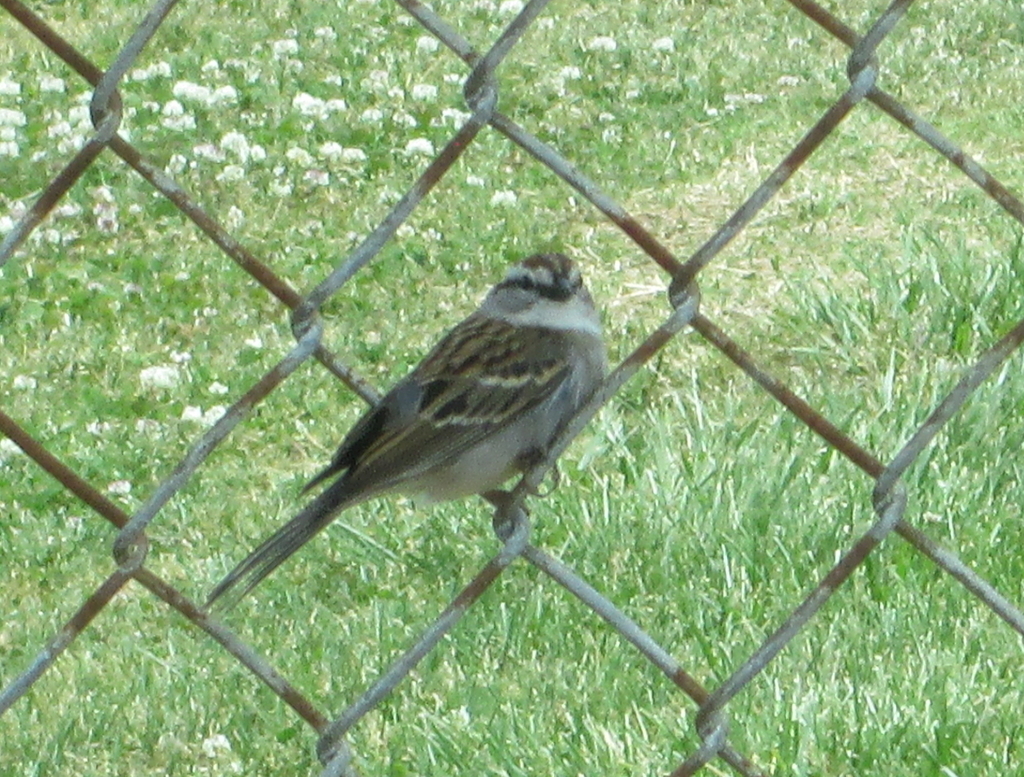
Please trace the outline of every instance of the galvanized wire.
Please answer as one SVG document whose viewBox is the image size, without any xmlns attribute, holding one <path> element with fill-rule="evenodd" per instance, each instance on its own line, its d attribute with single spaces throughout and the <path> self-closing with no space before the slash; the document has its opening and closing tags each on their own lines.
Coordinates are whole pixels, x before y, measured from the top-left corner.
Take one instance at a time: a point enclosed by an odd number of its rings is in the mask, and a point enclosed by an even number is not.
<svg viewBox="0 0 1024 777">
<path fill-rule="evenodd" d="M 235 402 L 225 415 L 196 441 L 181 462 L 134 515 L 126 515 L 31 436 L 14 419 L 0 411 L 0 430 L 63 486 L 120 529 L 112 549 L 117 566 L 40 651 L 34 661 L 0 691 L 0 715 L 20 699 L 131 579 L 135 580 L 212 637 L 294 709 L 320 736 L 317 749 L 327 775 L 356 775 L 346 733 L 387 696 L 440 641 L 496 579 L 520 558 L 538 568 L 597 614 L 699 706 L 693 720 L 702 743 L 671 774 L 690 776 L 718 757 L 742 775 L 762 774 L 758 767 L 729 742 L 728 704 L 766 668 L 880 544 L 895 532 L 1024 636 L 1022 610 L 949 551 L 905 520 L 907 489 L 900 479 L 971 396 L 1024 342 L 1024 319 L 984 352 L 888 464 L 883 463 L 771 374 L 700 310 L 699 276 L 853 111 L 870 102 L 951 162 L 1023 226 L 1024 204 L 956 143 L 878 86 L 879 46 L 900 23 L 913 0 L 894 0 L 863 36 L 820 5 L 804 0 L 789 0 L 790 4 L 850 48 L 847 71 L 850 83 L 739 208 L 685 261 L 679 259 L 640 222 L 567 158 L 497 110 L 502 62 L 545 10 L 546 0 L 528 1 L 482 56 L 454 24 L 416 0 L 397 0 L 407 12 L 469 67 L 463 92 L 471 114 L 377 227 L 308 294 L 301 296 L 199 206 L 194 198 L 119 133 L 122 111 L 120 82 L 176 4 L 174 0 L 157 0 L 108 69 L 101 70 L 18 0 L 0 0 L 0 7 L 95 88 L 89 108 L 96 131 L 55 177 L 0 244 L 0 266 L 4 265 L 88 169 L 110 149 L 171 202 L 237 264 L 293 312 L 294 349 Z M 320 343 L 319 308 L 376 256 L 471 143 L 488 128 L 497 131 L 555 174 L 601 212 L 667 273 L 668 317 L 620 365 L 505 500 L 495 500 L 494 528 L 503 546 L 406 652 L 354 702 L 331 720 L 238 637 L 146 567 L 146 528 L 249 413 L 311 356 L 371 404 L 380 396 L 375 388 Z M 830 446 L 871 477 L 877 521 L 843 553 L 821 581 L 740 667 L 713 690 L 704 689 L 657 641 L 565 563 L 530 542 L 529 519 L 522 508 L 569 443 L 605 403 L 685 327 L 691 327 Z"/>
</svg>

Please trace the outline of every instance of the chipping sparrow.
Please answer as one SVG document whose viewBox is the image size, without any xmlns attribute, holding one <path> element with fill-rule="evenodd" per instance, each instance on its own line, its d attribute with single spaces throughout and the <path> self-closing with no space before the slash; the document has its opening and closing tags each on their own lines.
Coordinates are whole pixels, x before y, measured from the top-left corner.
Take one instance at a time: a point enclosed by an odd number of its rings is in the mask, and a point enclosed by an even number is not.
<svg viewBox="0 0 1024 777">
<path fill-rule="evenodd" d="M 397 491 L 440 501 L 489 492 L 539 459 L 558 432 L 602 381 L 607 365 L 598 313 L 574 263 L 562 254 L 536 254 L 513 266 L 472 315 L 453 328 L 413 371 L 352 427 L 327 467 L 306 486 L 306 490 L 332 477 L 336 480 L 242 562 L 211 592 L 207 606 L 230 591 L 236 602 L 331 521 L 341 510 L 385 492 Z"/>
</svg>

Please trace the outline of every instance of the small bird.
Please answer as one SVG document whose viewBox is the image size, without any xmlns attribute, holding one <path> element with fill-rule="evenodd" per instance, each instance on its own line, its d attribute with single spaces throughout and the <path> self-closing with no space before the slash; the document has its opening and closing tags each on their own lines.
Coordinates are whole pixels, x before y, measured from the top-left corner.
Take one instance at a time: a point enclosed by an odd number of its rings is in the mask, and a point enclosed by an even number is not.
<svg viewBox="0 0 1024 777">
<path fill-rule="evenodd" d="M 447 333 L 415 369 L 360 418 L 345 437 L 329 465 L 308 483 L 304 492 L 331 478 L 336 478 L 298 514 L 251 553 L 212 590 L 206 607 L 230 592 L 234 604 L 331 521 L 340 511 L 386 492 L 401 492 L 436 502 L 491 492 L 511 477 L 526 470 L 542 456 L 558 432 L 602 382 L 608 364 L 598 312 L 575 264 L 561 253 L 535 254 L 511 267 L 504 279 L 491 289 L 478 309 Z"/>
</svg>

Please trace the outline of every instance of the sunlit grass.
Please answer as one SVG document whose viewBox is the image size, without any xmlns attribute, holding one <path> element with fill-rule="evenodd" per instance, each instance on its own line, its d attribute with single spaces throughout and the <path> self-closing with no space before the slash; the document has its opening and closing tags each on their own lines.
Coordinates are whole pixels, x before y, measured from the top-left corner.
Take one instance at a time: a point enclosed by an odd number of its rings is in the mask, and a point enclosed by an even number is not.
<svg viewBox="0 0 1024 777">
<path fill-rule="evenodd" d="M 725 679 L 762 643 L 871 523 L 871 483 L 690 332 L 683 334 L 622 390 L 566 454 L 560 489 L 532 506 L 534 540 L 589 578 L 709 687 Z M 860 107 L 755 221 L 701 276 L 704 311 L 821 412 L 884 461 L 894 454 L 973 360 L 1023 315 L 1021 228 L 947 163 L 870 106 Z M 179 6 L 124 81 L 125 134 L 300 292 L 310 289 L 377 224 L 467 115 L 460 91 L 467 69 L 391 3 L 223 5 L 214 16 Z M 149 497 L 206 427 L 292 347 L 288 313 L 113 155 L 103 156 L 0 275 L 0 406 L 65 462 L 129 511 Z M 845 88 L 845 50 L 785 3 L 554 4 L 500 69 L 500 109 L 557 148 L 684 258 L 707 238 Z M 777 774 L 1005 775 L 1020 772 L 1020 637 L 899 539 L 881 547 L 790 646 L 729 707 L 732 743 Z M 597 618 L 526 565 L 515 565 L 396 692 L 352 731 L 352 744 L 364 774 L 664 774 L 693 751 L 692 704 Z M 226 654 L 138 587 L 130 586 L 0 723 L 0 774 L 315 774 L 313 732 Z M 381 388 L 403 375 L 443 329 L 461 319 L 510 262 L 539 247 L 565 250 L 580 260 L 603 313 L 613 356 L 623 356 L 668 313 L 663 277 L 637 249 L 557 179 L 499 136 L 486 130 L 373 263 L 325 305 L 326 343 Z M 421 631 L 496 549 L 487 509 L 473 501 L 423 510 L 395 498 L 352 510 L 227 617 L 230 624 L 330 715 L 354 700 Z M 313 363 L 300 369 L 238 428 L 151 525 L 149 566 L 197 600 L 256 542 L 295 511 L 299 490 L 362 410 L 360 402 Z M 880 50 L 881 84 L 955 138 L 1014 191 L 1024 191 L 1022 20 L 1002 2 L 915 7 Z M 984 386 L 907 475 L 910 521 L 953 549 L 1012 600 L 1022 602 L 1024 384 L 1018 355 Z M 112 530 L 6 442 L 0 442 L 0 587 L 8 604 L 0 623 L 0 683 L 12 679 L 110 571 Z M 10 227 L 90 133 L 87 86 L 5 17 L 0 24 L 0 232 Z M 110 62 L 144 12 L 136 3 L 110 2 L 99 25 L 93 8 L 54 2 L 38 10 L 100 65 Z M 517 2 L 434 3 L 482 51 L 516 10 Z M 883 4 L 843 3 L 848 22 L 864 30 Z"/>
</svg>

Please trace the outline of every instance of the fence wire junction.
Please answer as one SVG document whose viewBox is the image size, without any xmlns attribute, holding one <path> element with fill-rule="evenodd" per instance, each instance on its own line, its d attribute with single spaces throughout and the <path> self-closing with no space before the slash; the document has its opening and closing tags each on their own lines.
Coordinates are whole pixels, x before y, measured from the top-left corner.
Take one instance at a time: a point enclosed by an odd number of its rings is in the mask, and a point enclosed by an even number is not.
<svg viewBox="0 0 1024 777">
<path fill-rule="evenodd" d="M 359 774 L 346 735 L 425 658 L 515 560 L 526 560 L 592 609 L 697 705 L 694 722 L 702 744 L 675 767 L 671 777 L 693 775 L 718 758 L 740 775 L 763 775 L 754 758 L 738 751 L 730 742 L 729 704 L 779 654 L 881 543 L 895 533 L 1024 637 L 1024 613 L 950 551 L 904 518 L 908 493 L 901 477 L 986 379 L 993 375 L 1024 340 L 1024 320 L 1019 321 L 980 356 L 892 459 L 884 463 L 770 373 L 700 309 L 699 273 L 753 220 L 851 112 L 869 102 L 944 157 L 994 200 L 1010 218 L 1024 226 L 1024 204 L 957 144 L 878 85 L 878 47 L 904 17 L 913 0 L 895 0 L 861 36 L 821 5 L 800 0 L 788 3 L 851 49 L 848 61 L 849 88 L 835 100 L 763 182 L 696 252 L 683 261 L 573 163 L 497 108 L 502 62 L 544 13 L 546 0 L 528 2 L 482 55 L 450 22 L 416 0 L 397 0 L 407 13 L 467 66 L 463 90 L 470 115 L 375 229 L 308 294 L 299 293 L 198 205 L 197 200 L 121 134 L 123 82 L 176 4 L 173 0 L 155 1 L 110 68 L 100 69 L 20 0 L 0 0 L 8 15 L 94 87 L 89 108 L 95 131 L 0 242 L 0 266 L 5 265 L 84 174 L 112 151 L 177 208 L 242 269 L 291 311 L 296 347 L 241 396 L 203 435 L 139 510 L 129 516 L 32 436 L 13 418 L 0 411 L 0 430 L 44 470 L 119 530 L 112 551 L 117 567 L 41 650 L 33 662 L 0 691 L 0 716 L 19 700 L 131 580 L 137 582 L 215 640 L 261 680 L 317 732 L 324 777 Z M 497 505 L 493 523 L 503 545 L 414 644 L 352 704 L 333 717 L 323 712 L 237 635 L 147 567 L 147 527 L 250 412 L 311 357 L 369 403 L 379 396 L 374 387 L 321 342 L 320 308 L 374 258 L 482 132 L 495 131 L 550 170 L 615 225 L 666 273 L 670 314 L 615 369 L 542 460 L 515 487 L 509 502 Z M 689 326 L 828 444 L 870 477 L 876 522 L 848 547 L 822 580 L 743 664 L 716 688 L 707 689 L 621 609 L 551 553 L 531 543 L 529 519 L 521 508 L 528 495 L 536 491 L 560 454 L 609 399 L 684 328 Z"/>
</svg>

